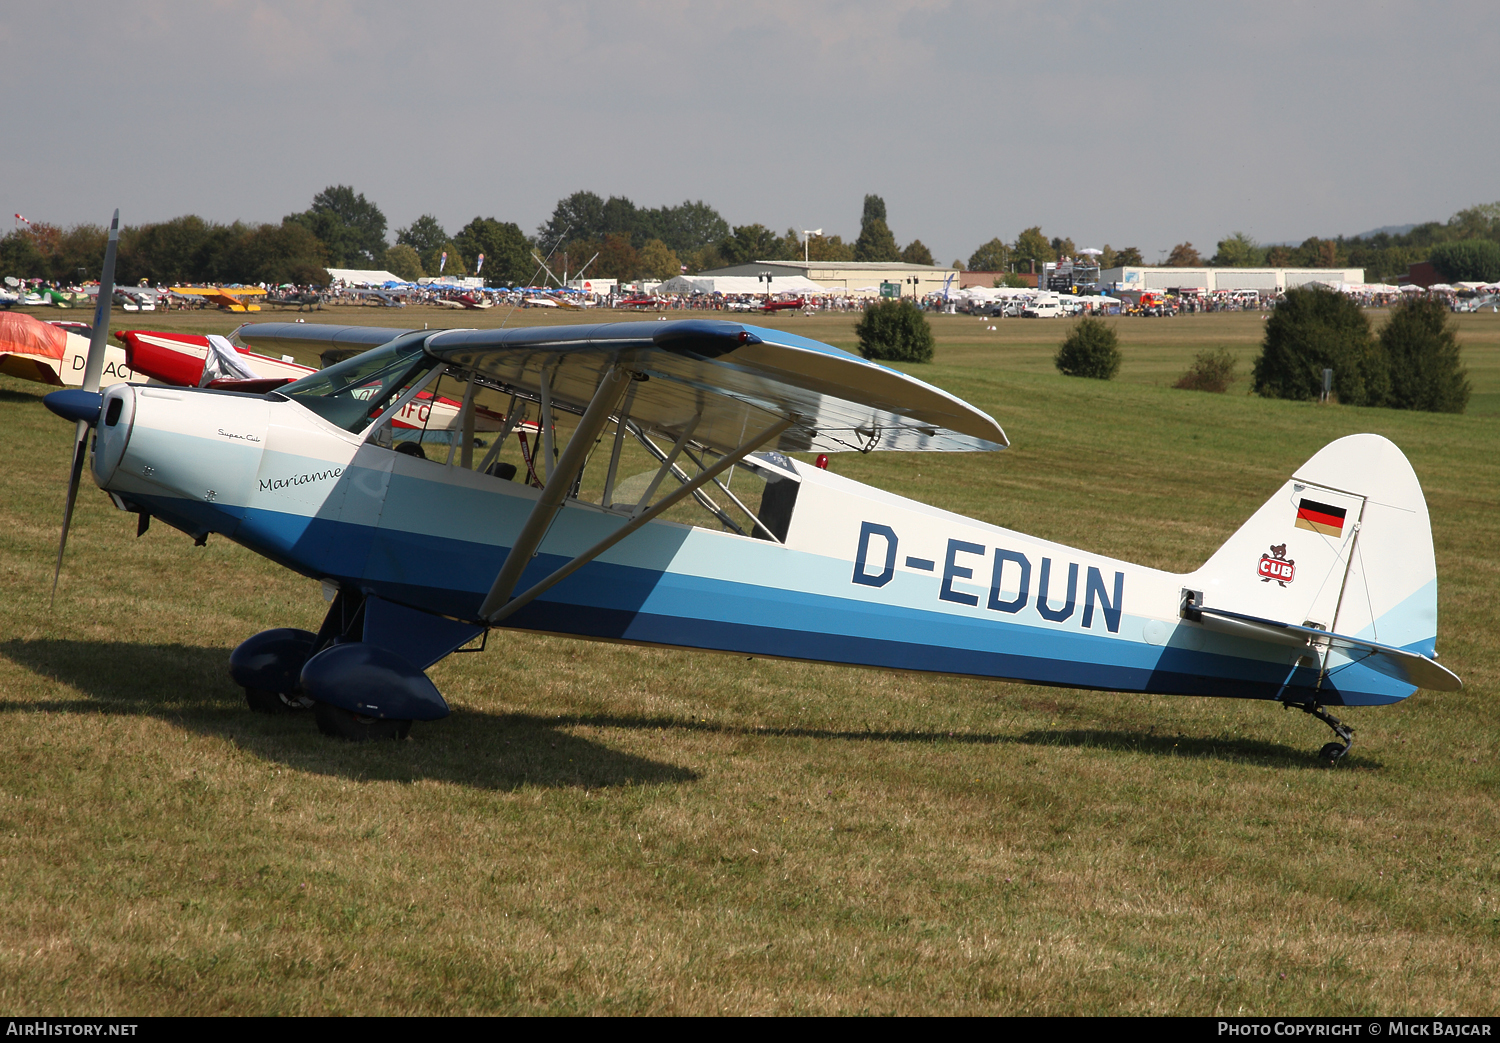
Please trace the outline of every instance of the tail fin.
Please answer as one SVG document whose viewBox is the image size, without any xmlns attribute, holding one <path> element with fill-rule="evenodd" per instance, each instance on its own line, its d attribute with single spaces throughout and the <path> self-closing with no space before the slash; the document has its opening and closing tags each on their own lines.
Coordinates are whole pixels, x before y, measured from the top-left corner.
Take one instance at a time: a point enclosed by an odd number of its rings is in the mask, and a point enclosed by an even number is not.
<svg viewBox="0 0 1500 1043">
<path fill-rule="evenodd" d="M 1358 434 L 1335 440 L 1307 461 L 1201 569 L 1186 578 L 1192 589 L 1203 591 L 1202 604 L 1256 617 L 1333 632 L 1430 656 L 1434 654 L 1437 618 L 1435 561 L 1426 502 L 1411 466 L 1393 442 L 1375 434 Z"/>
</svg>

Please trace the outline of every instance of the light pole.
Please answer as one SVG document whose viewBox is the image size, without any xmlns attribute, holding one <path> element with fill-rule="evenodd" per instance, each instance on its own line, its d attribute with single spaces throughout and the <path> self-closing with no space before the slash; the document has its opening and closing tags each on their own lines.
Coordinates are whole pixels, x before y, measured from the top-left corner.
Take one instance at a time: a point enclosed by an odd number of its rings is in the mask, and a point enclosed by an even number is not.
<svg viewBox="0 0 1500 1043">
<path fill-rule="evenodd" d="M 814 230 L 803 230 L 804 240 L 804 263 L 809 265 L 809 244 L 810 236 L 815 235 L 822 236 L 822 228 Z"/>
<path fill-rule="evenodd" d="M 918 297 L 918 285 L 921 277 L 915 275 L 906 278 L 902 281 L 912 285 L 913 289 L 913 296 L 915 302 Z"/>
<path fill-rule="evenodd" d="M 773 276 L 772 272 L 767 271 L 757 274 L 757 281 L 764 281 L 766 284 L 766 296 L 769 297 L 771 292 L 771 284 Z"/>
</svg>

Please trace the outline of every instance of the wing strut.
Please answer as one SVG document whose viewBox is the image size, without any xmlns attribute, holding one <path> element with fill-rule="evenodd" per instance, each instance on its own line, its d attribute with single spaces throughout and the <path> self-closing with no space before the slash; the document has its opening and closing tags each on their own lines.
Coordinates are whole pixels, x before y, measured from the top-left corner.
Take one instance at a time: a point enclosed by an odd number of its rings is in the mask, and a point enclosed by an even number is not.
<svg viewBox="0 0 1500 1043">
<path fill-rule="evenodd" d="M 480 618 L 487 618 L 506 603 L 586 462 L 589 452 L 606 425 L 630 381 L 629 373 L 617 363 L 607 371 L 555 467 L 549 466 L 547 481 L 521 532 L 506 558 L 480 610 Z"/>
<path fill-rule="evenodd" d="M 495 599 L 495 589 L 481 608 L 480 617 L 492 625 L 500 622 L 644 525 L 653 520 L 770 440 L 778 436 L 797 421 L 792 417 L 779 420 L 726 455 L 642 513 L 636 514 L 621 527 L 515 598 L 497 608 L 490 605 Z M 508 557 L 505 568 L 511 565 Z"/>
</svg>

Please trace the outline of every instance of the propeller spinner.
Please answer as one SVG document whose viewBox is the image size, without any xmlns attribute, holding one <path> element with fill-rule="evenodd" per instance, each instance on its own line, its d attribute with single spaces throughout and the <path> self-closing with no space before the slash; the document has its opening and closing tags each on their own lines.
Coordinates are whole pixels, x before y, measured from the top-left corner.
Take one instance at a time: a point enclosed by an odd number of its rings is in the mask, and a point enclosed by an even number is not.
<svg viewBox="0 0 1500 1043">
<path fill-rule="evenodd" d="M 46 397 L 44 401 L 48 408 L 62 416 L 76 421 L 75 443 L 51 598 L 54 602 L 69 530 L 87 451 L 88 432 L 97 422 L 102 397 L 98 393 L 106 353 L 119 233 L 119 212 L 116 208 L 110 225 L 91 338 L 81 389 L 56 392 Z"/>
</svg>

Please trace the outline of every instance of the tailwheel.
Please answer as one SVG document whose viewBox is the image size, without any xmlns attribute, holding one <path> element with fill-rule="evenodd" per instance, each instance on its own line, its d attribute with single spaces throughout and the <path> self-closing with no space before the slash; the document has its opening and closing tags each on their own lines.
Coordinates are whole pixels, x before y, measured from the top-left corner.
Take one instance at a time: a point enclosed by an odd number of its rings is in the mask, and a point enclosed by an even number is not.
<svg viewBox="0 0 1500 1043">
<path fill-rule="evenodd" d="M 272 715 L 279 715 L 303 711 L 307 708 L 302 698 L 261 689 L 246 687 L 245 692 L 247 705 L 254 712 Z"/>
<path fill-rule="evenodd" d="M 315 720 L 320 731 L 327 736 L 358 742 L 403 739 L 410 733 L 412 720 L 396 720 L 365 716 L 324 702 L 316 702 L 313 707 Z"/>
<path fill-rule="evenodd" d="M 1327 713 L 1325 709 L 1315 703 L 1292 704 L 1325 723 L 1333 730 L 1339 741 L 1327 743 L 1320 750 L 1318 755 L 1320 759 L 1332 765 L 1337 763 L 1346 756 L 1352 746 L 1353 730 L 1338 719 Z"/>
</svg>

